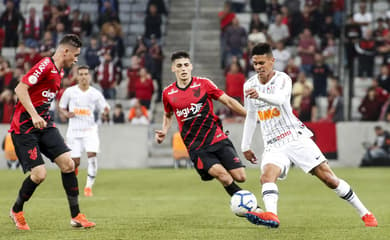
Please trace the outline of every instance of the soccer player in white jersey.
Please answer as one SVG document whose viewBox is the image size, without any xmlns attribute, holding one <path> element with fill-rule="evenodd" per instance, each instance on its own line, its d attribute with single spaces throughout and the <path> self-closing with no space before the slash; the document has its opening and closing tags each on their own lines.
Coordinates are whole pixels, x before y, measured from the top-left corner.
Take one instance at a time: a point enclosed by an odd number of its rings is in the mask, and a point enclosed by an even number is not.
<svg viewBox="0 0 390 240">
<path fill-rule="evenodd" d="M 261 213 L 250 212 L 246 214 L 247 219 L 254 224 L 272 227 L 278 227 L 280 223 L 277 214 L 278 188 L 275 180 L 285 178 L 292 163 L 306 172 L 316 176 L 339 196 L 349 203 L 356 209 L 367 227 L 377 227 L 377 221 L 373 214 L 363 205 L 348 183 L 336 176 L 329 166 L 325 157 L 311 138 L 312 132 L 293 115 L 290 102 L 292 82 L 289 76 L 283 72 L 273 70 L 274 60 L 270 45 L 266 43 L 255 45 L 252 51 L 252 62 L 257 74 L 249 79 L 244 85 L 245 103 L 247 114 L 245 121 L 241 149 L 246 159 L 253 163 L 257 163 L 257 159 L 254 153 L 250 148 L 251 141 L 256 127 L 257 120 L 259 119 L 265 148 L 262 156 L 261 167 L 262 173 L 260 179 L 262 186 L 262 194 L 266 211 Z"/>
<path fill-rule="evenodd" d="M 98 127 L 94 117 L 95 110 L 109 114 L 110 108 L 103 96 L 102 93 L 90 85 L 91 76 L 89 70 L 89 66 L 78 66 L 77 75 L 78 84 L 74 86 L 67 88 L 64 92 L 59 104 L 60 110 L 69 120 L 69 124 L 67 132 L 67 143 L 71 149 L 71 156 L 74 161 L 77 168 L 80 164 L 81 155 L 84 150 L 87 152 L 88 161 L 87 180 L 84 190 L 84 195 L 90 198 L 93 194 L 92 191 L 92 187 L 95 181 L 98 167 L 97 160 L 97 154 L 99 151 L 99 144 Z"/>
</svg>

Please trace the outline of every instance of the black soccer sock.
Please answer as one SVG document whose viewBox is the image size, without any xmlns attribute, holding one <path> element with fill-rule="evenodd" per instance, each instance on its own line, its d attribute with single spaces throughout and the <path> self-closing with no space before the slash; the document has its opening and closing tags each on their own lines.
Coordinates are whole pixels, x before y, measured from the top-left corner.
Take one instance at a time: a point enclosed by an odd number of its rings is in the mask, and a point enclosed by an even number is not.
<svg viewBox="0 0 390 240">
<path fill-rule="evenodd" d="M 66 192 L 70 209 L 72 218 L 76 217 L 80 212 L 79 208 L 78 199 L 79 191 L 77 178 L 74 171 L 70 173 L 61 173 L 63 186 Z"/>
<path fill-rule="evenodd" d="M 36 183 L 31 180 L 31 176 L 29 175 L 24 181 L 21 187 L 17 198 L 15 203 L 13 207 L 13 211 L 17 213 L 23 210 L 23 206 L 26 201 L 28 201 L 34 192 L 36 188 L 39 184 Z"/>
<path fill-rule="evenodd" d="M 234 181 L 229 185 L 224 187 L 228 194 L 231 196 L 235 193 L 241 190 L 243 190 L 237 185 L 236 185 Z"/>
</svg>

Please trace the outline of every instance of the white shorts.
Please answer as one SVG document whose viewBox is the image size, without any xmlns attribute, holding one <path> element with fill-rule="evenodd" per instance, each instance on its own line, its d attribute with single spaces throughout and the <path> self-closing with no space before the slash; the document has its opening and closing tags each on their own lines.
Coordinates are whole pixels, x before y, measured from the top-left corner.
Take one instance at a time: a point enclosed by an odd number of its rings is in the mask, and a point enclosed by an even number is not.
<svg viewBox="0 0 390 240">
<path fill-rule="evenodd" d="M 261 167 L 262 172 L 265 165 L 268 164 L 273 164 L 277 166 L 281 169 L 281 173 L 278 179 L 285 179 L 292 162 L 296 166 L 300 168 L 306 173 L 310 172 L 313 168 L 317 166 L 326 160 L 325 156 L 322 153 L 318 147 L 311 138 L 300 138 L 300 139 L 290 142 L 285 145 L 281 147 L 275 148 L 270 149 L 270 151 L 264 152 L 262 156 Z"/>
<path fill-rule="evenodd" d="M 74 158 L 80 158 L 82 155 L 83 151 L 88 152 L 98 153 L 99 151 L 100 143 L 97 131 L 90 131 L 82 137 L 67 137 L 67 143 L 71 150 L 71 157 Z"/>
</svg>

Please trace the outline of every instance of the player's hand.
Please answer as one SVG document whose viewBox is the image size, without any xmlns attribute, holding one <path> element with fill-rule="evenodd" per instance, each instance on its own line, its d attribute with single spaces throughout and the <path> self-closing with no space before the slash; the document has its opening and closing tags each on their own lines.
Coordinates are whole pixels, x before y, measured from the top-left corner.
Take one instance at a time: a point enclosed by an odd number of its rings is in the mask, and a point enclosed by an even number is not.
<svg viewBox="0 0 390 240">
<path fill-rule="evenodd" d="M 243 152 L 245 158 L 253 164 L 257 164 L 258 162 L 257 163 L 257 158 L 253 152 L 252 150 L 248 150 L 248 151 Z"/>
<path fill-rule="evenodd" d="M 259 94 L 255 88 L 250 88 L 246 90 L 245 91 L 245 97 L 254 98 L 252 99 L 257 99 L 259 96 Z"/>
<path fill-rule="evenodd" d="M 155 130 L 155 139 L 158 144 L 161 144 L 165 138 L 167 133 L 165 131 L 161 130 Z"/>
<path fill-rule="evenodd" d="M 66 117 L 68 118 L 72 118 L 76 116 L 74 112 L 68 112 Z"/>
<path fill-rule="evenodd" d="M 38 115 L 33 117 L 32 118 L 32 122 L 34 127 L 40 129 L 45 128 L 47 126 L 47 122 L 40 116 Z"/>
</svg>

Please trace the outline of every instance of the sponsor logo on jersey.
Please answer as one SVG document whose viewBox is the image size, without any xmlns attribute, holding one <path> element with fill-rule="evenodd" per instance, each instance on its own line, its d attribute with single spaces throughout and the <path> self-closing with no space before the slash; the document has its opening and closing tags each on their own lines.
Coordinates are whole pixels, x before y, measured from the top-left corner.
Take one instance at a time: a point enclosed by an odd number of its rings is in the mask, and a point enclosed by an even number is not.
<svg viewBox="0 0 390 240">
<path fill-rule="evenodd" d="M 182 117 L 182 116 L 186 118 L 190 114 L 195 115 L 199 112 L 202 107 L 202 103 L 196 103 L 198 104 L 192 103 L 191 102 L 191 107 L 189 107 L 182 109 L 178 109 L 176 110 L 176 114 L 178 117 Z"/>
<path fill-rule="evenodd" d="M 194 84 L 190 86 L 190 88 L 194 88 L 202 86 L 201 85 L 199 82 L 198 84 L 194 83 Z"/>
<path fill-rule="evenodd" d="M 74 108 L 73 113 L 74 111 L 75 115 L 82 116 L 90 116 L 91 114 L 91 113 L 90 109 L 86 108 Z"/>
<path fill-rule="evenodd" d="M 178 92 L 177 88 L 176 90 L 174 89 L 173 89 L 167 93 L 169 94 L 167 95 L 170 95 Z"/>
<path fill-rule="evenodd" d="M 283 133 L 279 135 L 278 136 L 271 139 L 267 141 L 267 144 L 272 144 L 292 134 L 292 133 L 289 129 L 289 131 Z"/>
<path fill-rule="evenodd" d="M 278 108 L 274 107 L 271 109 L 264 110 L 260 110 L 259 109 L 258 114 L 260 121 L 263 121 L 271 119 L 275 117 L 279 117 L 280 115 L 280 110 Z"/>
<path fill-rule="evenodd" d="M 56 69 L 52 69 L 51 72 L 51 73 L 56 74 L 58 73 Z"/>
<path fill-rule="evenodd" d="M 30 77 L 33 76 L 38 80 L 40 76 L 50 62 L 50 60 L 51 59 L 47 58 L 42 62 L 41 62 L 37 68 L 28 79 L 30 82 Z M 29 82 L 32 84 L 34 83 Z"/>
<path fill-rule="evenodd" d="M 43 97 L 47 98 L 47 102 L 51 102 L 55 97 L 57 93 L 58 92 L 51 92 L 49 88 L 48 90 L 43 91 L 42 94 Z"/>
<path fill-rule="evenodd" d="M 36 76 L 32 75 L 31 74 L 28 78 L 28 82 L 33 85 L 37 83 L 38 79 Z"/>
</svg>

